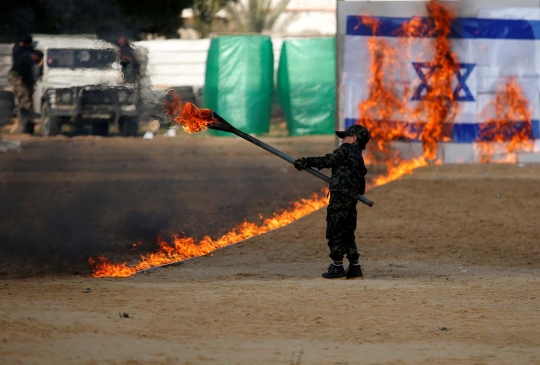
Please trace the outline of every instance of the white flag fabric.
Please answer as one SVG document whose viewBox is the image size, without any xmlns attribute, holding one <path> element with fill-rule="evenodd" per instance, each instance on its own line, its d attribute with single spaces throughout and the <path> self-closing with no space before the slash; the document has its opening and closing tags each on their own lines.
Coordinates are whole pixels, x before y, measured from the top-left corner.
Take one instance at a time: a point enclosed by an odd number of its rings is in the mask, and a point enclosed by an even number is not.
<svg viewBox="0 0 540 365">
<path fill-rule="evenodd" d="M 520 85 L 532 111 L 533 129 L 532 138 L 538 139 L 540 135 L 540 13 L 538 9 L 499 9 L 480 10 L 477 18 L 459 18 L 453 23 L 450 38 L 452 42 L 452 49 L 457 55 L 460 67 L 453 82 L 454 94 L 459 102 L 459 111 L 455 119 L 451 132 L 452 142 L 465 143 L 472 143 L 478 140 L 479 125 L 485 122 L 482 112 L 488 103 L 494 100 L 500 85 L 507 76 L 513 76 Z M 368 97 L 368 81 L 371 74 L 370 69 L 371 58 L 367 42 L 373 37 L 372 28 L 363 24 L 361 17 L 355 15 L 347 16 L 347 21 L 341 80 L 341 89 L 345 116 L 343 128 L 354 124 L 359 116 L 358 104 Z M 379 22 L 378 37 L 397 49 L 403 66 L 405 79 L 400 81 L 411 88 L 409 107 L 413 108 L 422 98 L 428 86 L 426 82 L 426 74 L 430 71 L 428 63 L 431 59 L 430 47 L 425 45 L 432 40 L 420 37 L 410 39 L 406 42 L 400 41 L 398 29 L 411 18 L 375 17 Z M 411 123 L 406 120 L 393 120 L 399 123 Z"/>
</svg>

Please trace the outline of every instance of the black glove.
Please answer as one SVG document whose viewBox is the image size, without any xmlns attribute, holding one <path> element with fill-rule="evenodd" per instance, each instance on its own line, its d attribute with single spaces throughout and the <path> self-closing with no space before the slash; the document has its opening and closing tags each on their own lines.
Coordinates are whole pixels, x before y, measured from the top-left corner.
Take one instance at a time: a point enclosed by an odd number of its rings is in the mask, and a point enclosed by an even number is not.
<svg viewBox="0 0 540 365">
<path fill-rule="evenodd" d="M 305 169 L 308 167 L 308 163 L 306 158 L 301 158 L 296 160 L 295 159 L 294 166 L 295 168 L 300 171 Z"/>
</svg>

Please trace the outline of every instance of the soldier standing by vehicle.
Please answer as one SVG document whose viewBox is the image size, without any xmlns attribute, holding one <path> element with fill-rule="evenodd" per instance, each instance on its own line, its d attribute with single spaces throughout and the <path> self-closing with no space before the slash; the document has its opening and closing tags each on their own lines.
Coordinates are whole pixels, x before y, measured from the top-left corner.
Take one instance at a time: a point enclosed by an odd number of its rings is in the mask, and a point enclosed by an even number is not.
<svg viewBox="0 0 540 365">
<path fill-rule="evenodd" d="M 370 138 L 369 132 L 364 126 L 354 125 L 343 131 L 336 131 L 337 136 L 342 138 L 342 145 L 331 153 L 321 157 L 310 157 L 297 159 L 293 165 L 299 170 L 311 167 L 332 169 L 330 188 L 330 200 L 327 210 L 327 222 L 326 235 L 330 252 L 330 256 L 334 261 L 321 276 L 327 279 L 363 279 L 363 274 L 358 260 L 359 256 L 354 234 L 357 223 L 357 195 L 365 193 L 365 176 L 367 172 L 362 155 L 362 150 L 364 150 Z M 344 271 L 343 260 L 345 254 L 350 264 L 348 268 Z"/>
<path fill-rule="evenodd" d="M 33 114 L 33 103 L 32 99 L 33 95 L 34 77 L 33 67 L 37 64 L 42 67 L 43 61 L 43 53 L 33 49 L 31 52 L 23 52 L 16 58 L 8 75 L 8 80 L 12 87 L 17 103 L 19 126 L 19 132 L 33 134 L 34 123 L 32 122 Z"/>
<path fill-rule="evenodd" d="M 27 35 L 22 38 L 20 42 L 15 44 L 13 47 L 12 52 L 12 62 L 14 63 L 17 58 L 21 55 L 27 52 L 27 53 L 31 53 L 34 49 L 33 44 L 33 40 L 32 36 L 28 35 Z"/>
<path fill-rule="evenodd" d="M 120 53 L 120 57 L 123 75 L 125 83 L 136 83 L 139 71 L 139 66 L 137 58 L 134 51 L 132 47 L 125 36 L 121 36 L 118 40 L 118 45 Z"/>
</svg>

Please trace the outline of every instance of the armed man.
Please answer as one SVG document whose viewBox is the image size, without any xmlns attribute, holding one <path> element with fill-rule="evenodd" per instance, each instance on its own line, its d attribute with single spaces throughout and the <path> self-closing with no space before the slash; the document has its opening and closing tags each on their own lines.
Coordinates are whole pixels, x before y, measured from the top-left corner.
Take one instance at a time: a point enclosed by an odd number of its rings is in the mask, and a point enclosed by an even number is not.
<svg viewBox="0 0 540 365">
<path fill-rule="evenodd" d="M 13 46 L 12 53 L 12 62 L 14 63 L 17 58 L 21 55 L 25 53 L 32 53 L 34 50 L 33 44 L 33 40 L 32 36 L 28 35 L 22 37 L 20 41 Z"/>
<path fill-rule="evenodd" d="M 31 50 L 33 51 L 20 53 L 15 60 L 8 75 L 8 80 L 12 87 L 17 102 L 19 125 L 19 132 L 33 134 L 34 123 L 32 122 L 33 114 L 33 98 L 34 78 L 34 65 L 43 66 L 43 53 L 36 50 Z"/>
</svg>

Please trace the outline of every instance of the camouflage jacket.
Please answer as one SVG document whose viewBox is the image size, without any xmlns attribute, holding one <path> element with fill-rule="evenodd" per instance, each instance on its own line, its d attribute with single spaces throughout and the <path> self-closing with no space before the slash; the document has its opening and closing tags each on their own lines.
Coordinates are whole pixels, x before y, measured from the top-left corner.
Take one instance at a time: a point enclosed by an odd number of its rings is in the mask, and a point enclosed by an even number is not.
<svg viewBox="0 0 540 365">
<path fill-rule="evenodd" d="M 357 146 L 352 144 L 344 143 L 337 149 L 331 153 L 321 157 L 310 157 L 306 158 L 308 166 L 320 169 L 325 168 L 332 168 L 330 191 L 339 191 L 348 192 L 354 196 L 358 194 L 364 194 L 365 190 L 365 176 L 367 172 L 361 152 Z"/>
</svg>

